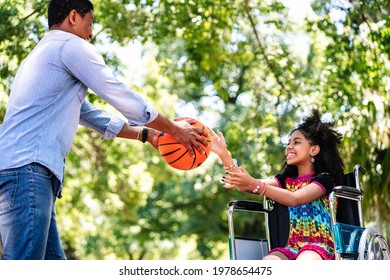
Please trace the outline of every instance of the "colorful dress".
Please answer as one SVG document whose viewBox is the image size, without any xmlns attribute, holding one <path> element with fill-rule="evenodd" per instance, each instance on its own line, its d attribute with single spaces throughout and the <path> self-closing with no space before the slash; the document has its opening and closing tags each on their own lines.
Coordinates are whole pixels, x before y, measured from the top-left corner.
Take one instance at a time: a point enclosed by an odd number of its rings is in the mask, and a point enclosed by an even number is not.
<svg viewBox="0 0 390 280">
<path fill-rule="evenodd" d="M 334 244 L 332 234 L 329 206 L 329 196 L 334 186 L 334 179 L 328 174 L 307 174 L 293 178 L 277 175 L 275 178 L 281 187 L 293 192 L 305 187 L 311 183 L 315 183 L 323 189 L 324 195 L 316 200 L 304 205 L 293 207 L 289 207 L 290 231 L 288 241 L 286 247 L 282 248 L 275 248 L 269 252 L 279 251 L 292 260 L 297 258 L 300 253 L 306 250 L 311 250 L 316 252 L 324 259 L 334 259 Z"/>
</svg>

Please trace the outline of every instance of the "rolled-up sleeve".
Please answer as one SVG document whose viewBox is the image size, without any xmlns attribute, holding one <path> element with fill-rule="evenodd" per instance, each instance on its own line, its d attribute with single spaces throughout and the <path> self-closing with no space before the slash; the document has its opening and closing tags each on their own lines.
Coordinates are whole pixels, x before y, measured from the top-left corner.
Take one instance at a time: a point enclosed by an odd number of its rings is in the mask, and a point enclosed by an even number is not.
<svg viewBox="0 0 390 280">
<path fill-rule="evenodd" d="M 102 137 L 103 140 L 115 138 L 117 135 L 122 129 L 125 123 L 123 120 L 113 115 L 109 123 L 105 132 Z"/>
<path fill-rule="evenodd" d="M 80 115 L 80 119 L 79 123 L 84 126 L 92 129 L 102 134 L 102 139 L 110 139 L 115 138 L 117 134 L 121 131 L 125 123 L 125 121 L 118 117 L 114 115 L 110 114 L 103 110 L 99 109 L 95 107 L 87 100 L 85 100 L 82 105 Z"/>
<path fill-rule="evenodd" d="M 158 113 L 154 107 L 145 99 L 137 93 L 129 89 L 113 75 L 112 71 L 107 67 L 101 54 L 93 45 L 85 41 L 76 39 L 69 40 L 62 51 L 63 61 L 68 70 L 75 77 L 99 96 L 115 108 L 126 118 L 129 125 L 134 126 L 140 126 L 148 124 L 156 118 Z M 117 123 L 113 120 L 115 124 Z"/>
</svg>

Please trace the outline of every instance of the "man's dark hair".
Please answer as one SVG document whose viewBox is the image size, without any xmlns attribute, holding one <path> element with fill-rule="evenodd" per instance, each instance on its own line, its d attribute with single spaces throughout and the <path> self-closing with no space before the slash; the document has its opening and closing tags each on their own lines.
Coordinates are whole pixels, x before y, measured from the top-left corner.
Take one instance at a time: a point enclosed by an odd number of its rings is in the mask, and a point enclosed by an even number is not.
<svg viewBox="0 0 390 280">
<path fill-rule="evenodd" d="M 53 25 L 62 23 L 72 10 L 76 10 L 81 16 L 85 16 L 89 12 L 93 11 L 93 4 L 88 0 L 51 0 L 48 9 L 48 24 L 50 29 Z"/>
</svg>

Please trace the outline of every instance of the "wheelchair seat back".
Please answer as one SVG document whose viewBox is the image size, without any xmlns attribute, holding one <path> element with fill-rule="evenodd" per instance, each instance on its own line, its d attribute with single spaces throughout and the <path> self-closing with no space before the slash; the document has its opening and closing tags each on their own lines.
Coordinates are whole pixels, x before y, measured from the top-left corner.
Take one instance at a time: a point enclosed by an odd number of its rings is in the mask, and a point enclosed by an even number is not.
<svg viewBox="0 0 390 280">
<path fill-rule="evenodd" d="M 358 209 L 358 202 L 349 199 L 338 197 L 337 207 L 336 220 L 340 223 L 353 225 L 358 226 L 362 226 L 360 223 L 360 217 Z M 357 188 L 356 183 L 355 176 L 355 172 L 344 174 L 343 179 L 343 185 L 348 186 L 353 188 Z"/>
<path fill-rule="evenodd" d="M 289 234 L 290 225 L 289 218 L 289 214 L 288 207 L 277 202 L 271 201 L 273 209 L 268 214 L 268 225 L 270 244 L 270 248 L 273 249 L 278 247 L 282 247 L 286 246 Z"/>
</svg>

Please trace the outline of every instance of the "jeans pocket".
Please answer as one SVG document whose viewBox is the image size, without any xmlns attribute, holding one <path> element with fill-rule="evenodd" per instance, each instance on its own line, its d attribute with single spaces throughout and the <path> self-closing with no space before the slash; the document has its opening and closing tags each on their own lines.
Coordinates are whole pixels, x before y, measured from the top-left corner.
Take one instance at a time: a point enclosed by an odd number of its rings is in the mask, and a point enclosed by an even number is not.
<svg viewBox="0 0 390 280">
<path fill-rule="evenodd" d="M 38 163 L 31 163 L 30 166 L 31 170 L 34 174 L 39 175 L 46 178 L 50 179 L 52 176 L 52 172 L 46 167 Z"/>
<path fill-rule="evenodd" d="M 14 205 L 17 188 L 17 171 L 11 171 L 7 172 L 0 172 L 0 214 L 6 213 L 12 209 Z"/>
</svg>

